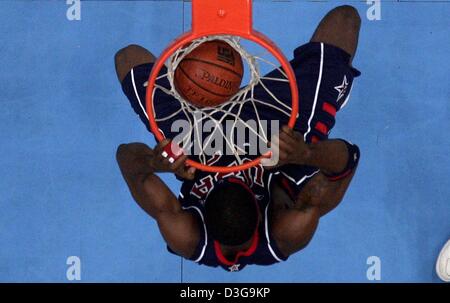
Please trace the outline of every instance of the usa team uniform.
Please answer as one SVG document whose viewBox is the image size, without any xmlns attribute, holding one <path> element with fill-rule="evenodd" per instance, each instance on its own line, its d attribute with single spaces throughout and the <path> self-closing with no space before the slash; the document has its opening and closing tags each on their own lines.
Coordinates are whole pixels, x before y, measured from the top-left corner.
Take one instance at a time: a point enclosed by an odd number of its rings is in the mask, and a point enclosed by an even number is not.
<svg viewBox="0 0 450 303">
<path fill-rule="evenodd" d="M 194 181 L 183 181 L 179 199 L 183 208 L 195 214 L 201 227 L 201 238 L 195 253 L 190 259 L 200 264 L 216 267 L 220 266 L 226 270 L 237 271 L 249 264 L 268 265 L 286 260 L 287 256 L 282 255 L 271 237 L 269 223 L 271 199 L 270 188 L 274 182 L 279 182 L 291 196 L 296 195 L 307 182 L 311 178 L 318 172 L 317 168 L 305 166 L 287 165 L 277 171 L 269 171 L 260 166 L 245 171 L 224 175 L 220 173 L 209 173 L 198 171 Z M 291 63 L 297 79 L 299 90 L 299 115 L 294 129 L 303 134 L 306 142 L 311 143 L 327 139 L 330 132 L 334 126 L 336 113 L 347 104 L 353 83 L 354 78 L 359 76 L 360 72 L 349 65 L 350 55 L 339 48 L 322 43 L 310 42 L 296 49 Z M 227 260 L 223 255 L 218 244 L 208 236 L 204 220 L 204 203 L 207 195 L 217 183 L 229 177 L 236 178 L 246 183 L 256 195 L 262 219 L 251 247 L 247 251 L 238 253 L 235 260 Z M 145 105 L 146 86 L 153 64 L 145 64 L 133 68 L 122 82 L 122 87 L 133 108 L 147 128 L 150 131 Z M 176 111 L 176 105 L 171 96 L 161 92 L 156 92 L 154 107 L 159 116 L 168 116 Z M 290 100 L 290 90 L 287 83 L 271 81 L 263 83 L 280 99 Z M 261 120 L 280 120 L 280 127 L 288 122 L 288 117 L 268 107 L 268 109 L 259 111 Z M 209 157 L 207 165 L 228 166 L 237 165 L 235 156 L 218 156 Z M 171 122 L 177 119 L 187 119 L 183 113 L 167 121 L 157 122 L 161 132 L 168 138 L 172 138 L 178 134 L 171 132 Z M 245 121 L 255 118 L 255 112 L 251 104 L 244 104 L 239 118 Z M 275 102 L 264 89 L 257 85 L 254 90 L 255 97 L 266 102 Z M 170 86 L 167 79 L 163 78 L 157 83 L 165 88 Z M 279 70 L 274 70 L 265 77 L 279 77 Z"/>
</svg>

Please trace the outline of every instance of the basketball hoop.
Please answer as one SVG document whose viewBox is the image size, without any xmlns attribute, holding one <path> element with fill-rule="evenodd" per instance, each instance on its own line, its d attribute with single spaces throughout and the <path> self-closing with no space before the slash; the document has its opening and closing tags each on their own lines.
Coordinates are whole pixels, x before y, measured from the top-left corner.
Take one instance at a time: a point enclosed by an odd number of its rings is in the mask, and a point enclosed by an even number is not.
<svg viewBox="0 0 450 303">
<path fill-rule="evenodd" d="M 158 119 L 154 109 L 155 91 L 159 89 L 172 96 L 181 104 L 179 111 L 184 111 L 187 117 L 189 111 L 199 110 L 187 102 L 175 89 L 173 83 L 174 72 L 183 57 L 204 42 L 215 40 L 222 40 L 234 47 L 247 62 L 251 74 L 249 84 L 243 88 L 227 102 L 215 108 L 208 108 L 202 109 L 207 119 L 214 119 L 213 114 L 227 111 L 227 108 L 231 107 L 238 102 L 255 102 L 252 95 L 254 86 L 262 83 L 258 62 L 264 62 L 278 69 L 282 78 L 269 80 L 276 81 L 283 81 L 289 84 L 292 106 L 288 107 L 266 88 L 269 95 L 280 103 L 280 111 L 289 116 L 288 126 L 293 128 L 298 114 L 299 101 L 297 84 L 295 75 L 289 62 L 278 47 L 266 36 L 254 30 L 252 26 L 252 0 L 192 0 L 192 30 L 182 35 L 173 42 L 169 46 L 156 61 L 149 77 L 146 96 L 146 107 L 151 130 L 159 142 L 165 139 L 158 126 L 158 120 L 171 118 L 167 117 Z M 247 162 L 238 161 L 238 165 L 227 167 L 209 165 L 205 156 L 201 161 L 186 160 L 188 165 L 204 171 L 226 173 L 244 170 L 260 164 L 262 158 L 270 156 L 266 154 Z M 257 56 L 249 54 L 241 45 L 241 39 L 248 40 L 262 47 L 280 63 L 275 64 Z M 171 86 L 170 90 L 160 86 L 155 82 L 162 77 L 167 77 Z M 160 75 L 161 70 L 167 64 L 167 74 Z"/>
</svg>

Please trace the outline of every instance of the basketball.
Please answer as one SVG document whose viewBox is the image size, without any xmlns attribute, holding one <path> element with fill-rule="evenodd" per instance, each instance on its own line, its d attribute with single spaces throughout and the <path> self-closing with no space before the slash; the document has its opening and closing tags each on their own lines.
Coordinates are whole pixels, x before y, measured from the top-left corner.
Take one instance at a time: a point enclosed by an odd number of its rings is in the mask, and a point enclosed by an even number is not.
<svg viewBox="0 0 450 303">
<path fill-rule="evenodd" d="M 174 84 L 177 91 L 185 100 L 198 107 L 210 107 L 217 106 L 227 101 L 239 91 L 243 75 L 243 62 L 239 53 L 231 46 L 227 43 L 222 41 L 215 40 L 201 44 L 186 56 L 179 64 L 175 71 L 174 78 Z"/>
</svg>

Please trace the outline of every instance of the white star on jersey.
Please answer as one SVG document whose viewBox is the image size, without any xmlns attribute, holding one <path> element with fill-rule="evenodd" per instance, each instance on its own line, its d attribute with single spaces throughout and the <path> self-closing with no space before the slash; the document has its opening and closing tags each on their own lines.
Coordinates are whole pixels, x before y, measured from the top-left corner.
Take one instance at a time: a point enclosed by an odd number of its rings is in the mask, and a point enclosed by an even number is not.
<svg viewBox="0 0 450 303">
<path fill-rule="evenodd" d="M 348 81 L 346 75 L 344 75 L 343 83 L 340 85 L 333 88 L 339 92 L 339 94 L 337 99 L 337 103 L 342 97 L 344 97 L 347 91 L 348 85 Z"/>
<path fill-rule="evenodd" d="M 234 272 L 239 271 L 239 268 L 240 264 L 235 264 L 230 267 L 229 268 L 230 272 Z"/>
</svg>

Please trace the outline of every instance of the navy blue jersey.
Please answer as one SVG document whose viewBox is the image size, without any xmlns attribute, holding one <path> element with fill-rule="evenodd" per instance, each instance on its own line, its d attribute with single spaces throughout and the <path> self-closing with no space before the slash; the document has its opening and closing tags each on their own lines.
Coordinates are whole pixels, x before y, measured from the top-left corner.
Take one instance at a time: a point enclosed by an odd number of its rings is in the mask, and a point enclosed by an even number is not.
<svg viewBox="0 0 450 303">
<path fill-rule="evenodd" d="M 359 71 L 350 66 L 350 55 L 341 49 L 327 44 L 310 42 L 294 50 L 294 59 L 290 62 L 295 73 L 299 89 L 299 115 L 294 129 L 304 134 L 305 142 L 312 143 L 327 139 L 336 121 L 336 113 L 347 104 L 354 78 L 360 75 Z M 242 256 L 233 264 L 223 259 L 214 247 L 214 242 L 208 238 L 206 229 L 202 232 L 203 236 L 196 253 L 192 259 L 198 263 L 210 266 L 221 266 L 226 269 L 235 270 L 241 269 L 247 264 L 255 264 L 266 265 L 287 259 L 282 256 L 271 238 L 267 218 L 270 202 L 270 184 L 276 176 L 283 179 L 283 183 L 294 195 L 319 171 L 315 167 L 287 165 L 275 172 L 269 172 L 260 166 L 234 175 L 249 185 L 259 197 L 260 208 L 263 213 L 264 223 L 260 226 L 258 242 L 249 256 Z M 194 181 L 184 181 L 179 199 L 184 208 L 197 214 L 201 226 L 204 226 L 203 211 L 204 195 L 214 188 L 214 184 L 227 175 L 198 172 Z M 149 130 L 148 118 L 145 109 L 146 84 L 153 65 L 145 64 L 133 68 L 122 83 L 123 90 L 129 99 L 135 111 Z M 179 102 L 159 89 L 155 93 L 154 109 L 160 117 L 171 116 L 168 120 L 158 121 L 159 129 L 168 139 L 178 135 L 171 130 L 172 122 L 178 119 L 186 119 L 185 115 L 180 111 L 178 115 L 172 115 L 178 110 Z M 265 81 L 264 85 L 281 100 L 290 101 L 290 89 L 288 83 L 276 81 Z M 279 120 L 281 125 L 288 124 L 288 116 L 268 106 L 258 111 L 260 120 Z M 234 156 L 217 156 L 209 157 L 207 165 L 229 166 L 238 164 Z M 256 85 L 254 89 L 255 98 L 278 107 L 263 85 Z M 242 120 L 255 119 L 255 111 L 249 102 L 242 107 L 240 114 Z M 166 78 L 161 78 L 156 84 L 168 88 L 169 84 Z M 264 77 L 275 78 L 279 76 L 279 71 L 275 69 Z"/>
<path fill-rule="evenodd" d="M 244 171 L 228 174 L 199 172 L 194 181 L 184 181 L 180 190 L 179 199 L 183 209 L 190 211 L 199 217 L 199 222 L 201 239 L 195 252 L 191 260 L 204 265 L 215 267 L 220 266 L 226 270 L 235 271 L 239 271 L 249 264 L 267 265 L 286 260 L 271 237 L 269 222 L 271 197 L 269 189 L 279 173 L 277 172 L 268 172 L 260 165 Z M 204 217 L 204 205 L 207 196 L 221 180 L 231 177 L 235 178 L 247 184 L 255 195 L 261 215 L 261 220 L 257 233 L 250 248 L 245 252 L 238 254 L 235 260 L 227 260 L 223 255 L 217 242 L 209 236 L 206 227 Z M 217 157 L 214 162 L 217 165 L 225 165 L 228 160 Z"/>
</svg>

